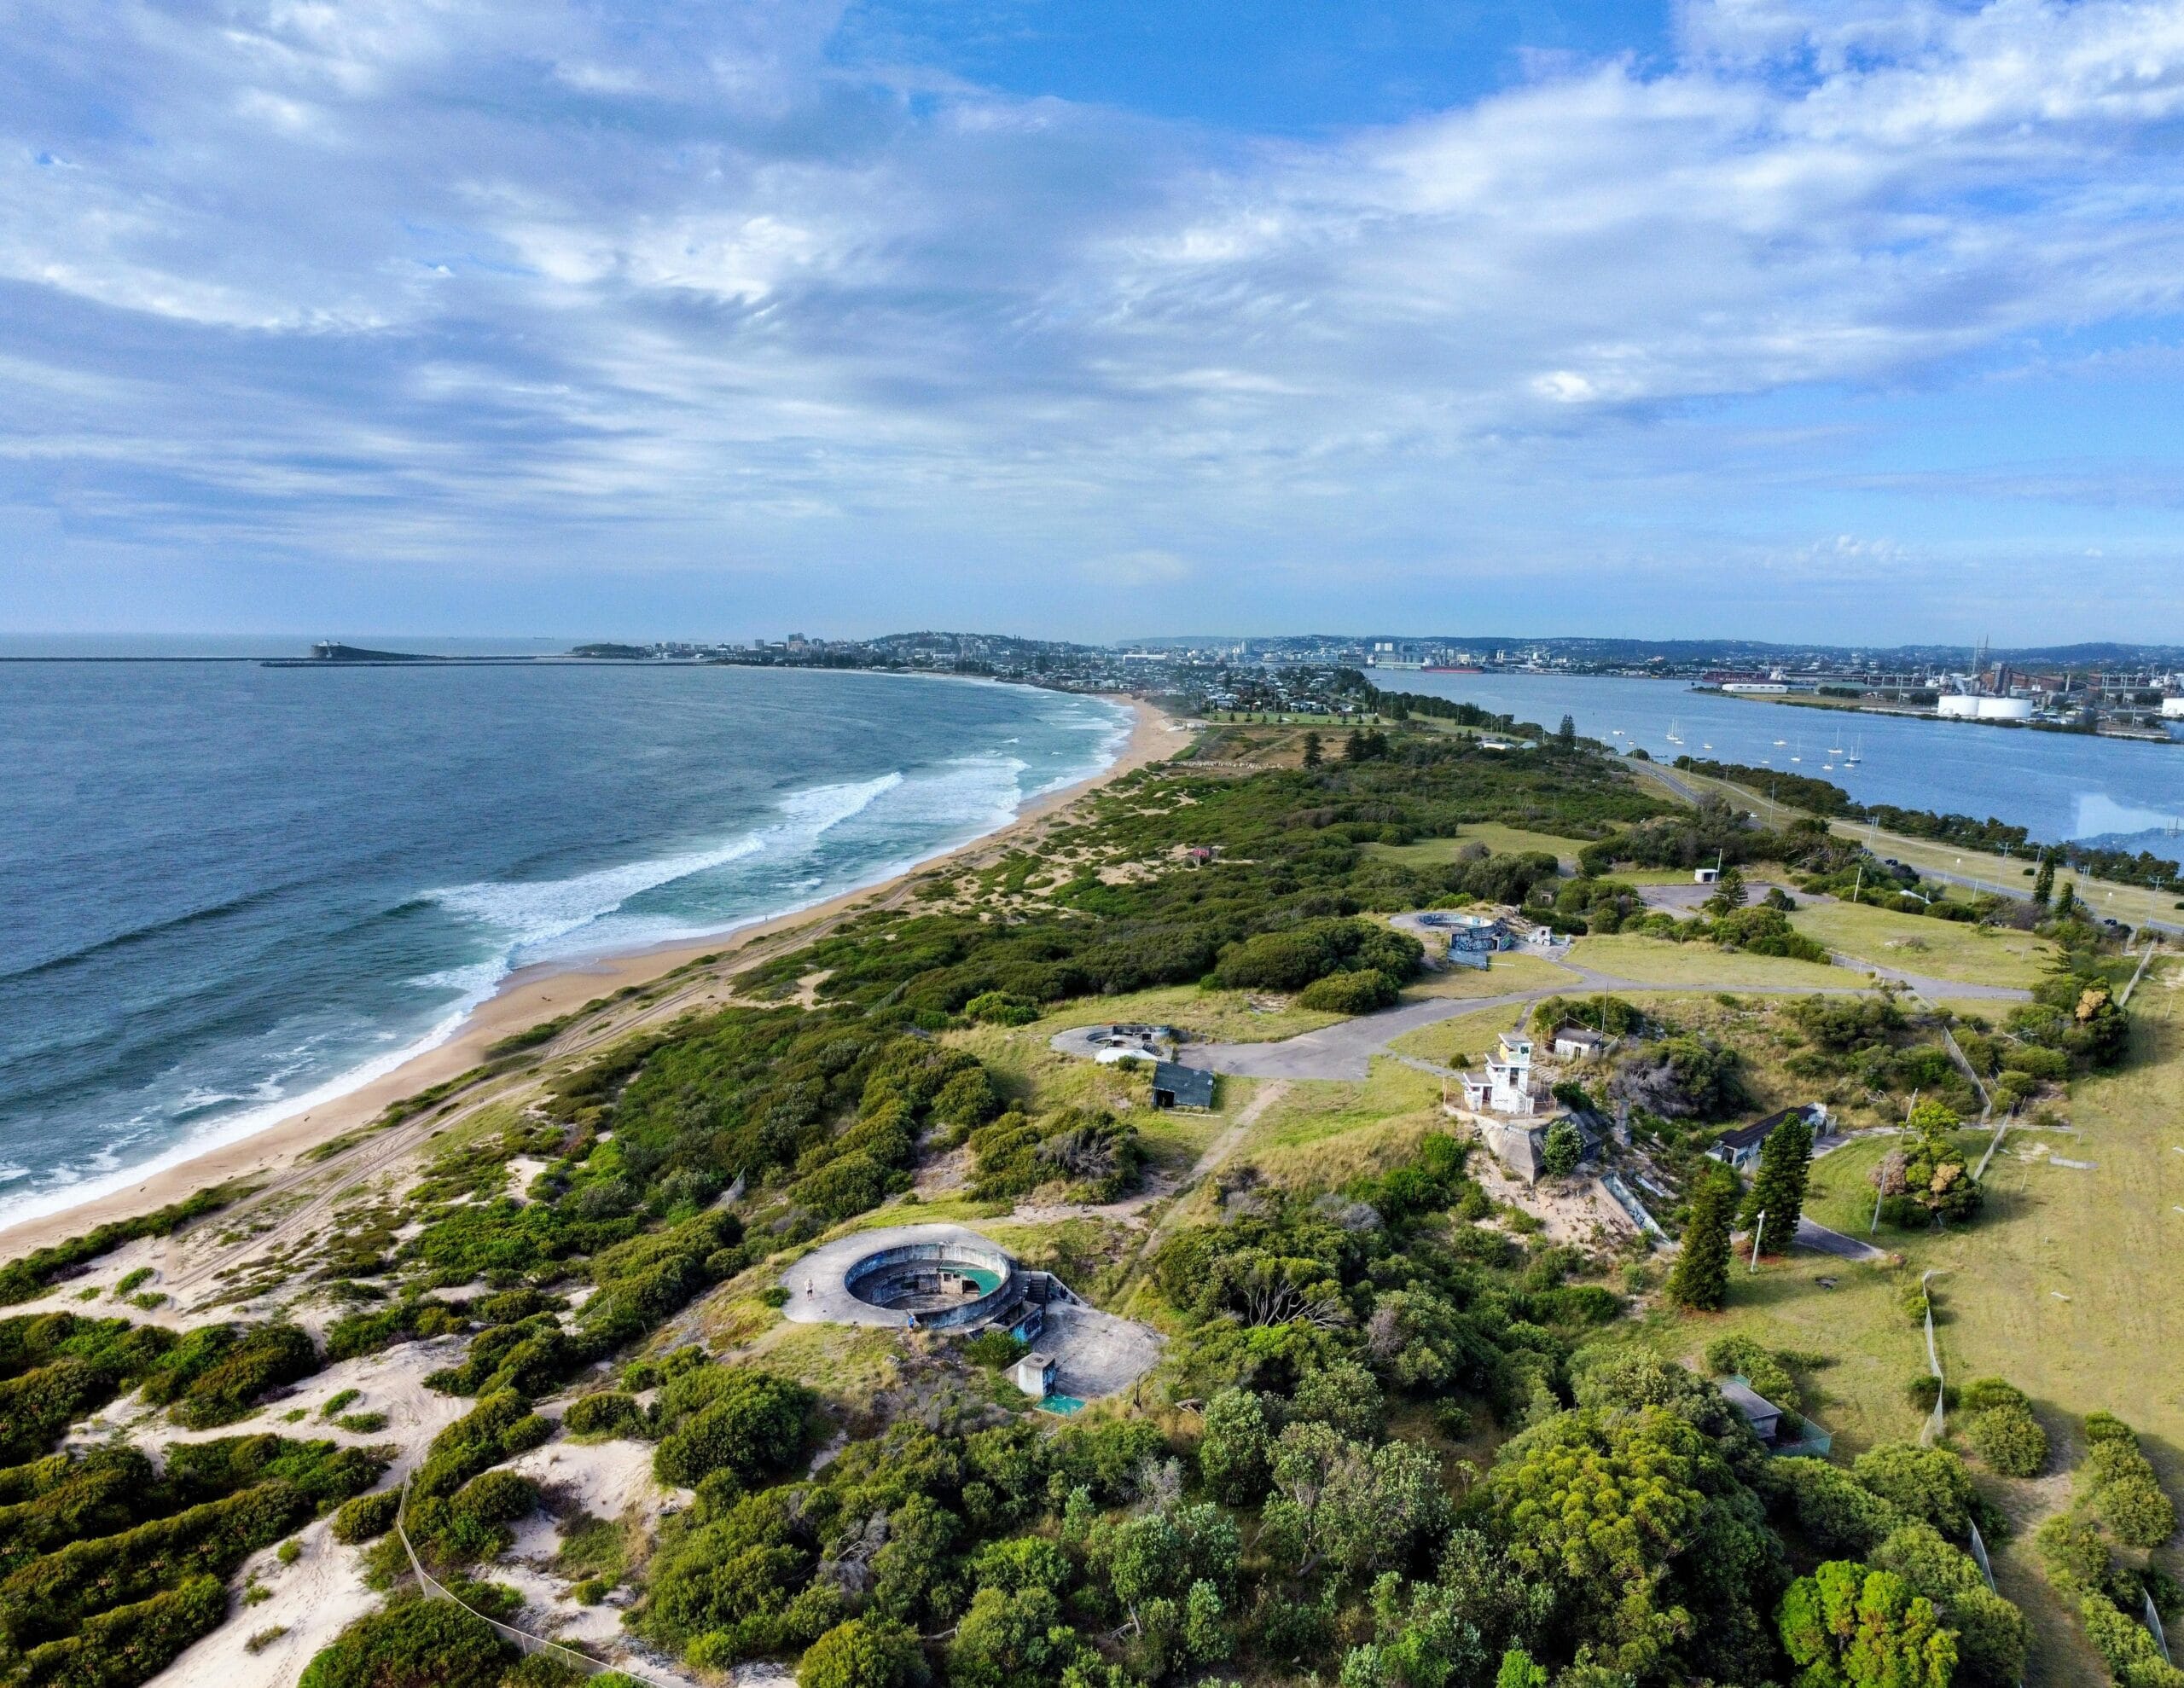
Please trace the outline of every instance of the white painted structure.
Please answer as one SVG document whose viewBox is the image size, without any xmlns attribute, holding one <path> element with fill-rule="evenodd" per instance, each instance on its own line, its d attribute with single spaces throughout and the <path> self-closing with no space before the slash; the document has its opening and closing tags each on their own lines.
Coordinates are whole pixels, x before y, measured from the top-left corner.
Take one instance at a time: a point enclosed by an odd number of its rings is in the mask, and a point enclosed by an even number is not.
<svg viewBox="0 0 2184 1688">
<path fill-rule="evenodd" d="M 1515 1117 L 1530 1117 L 1544 1111 L 1544 1088 L 1535 1084 L 1531 1070 L 1533 1040 L 1512 1031 L 1501 1034 L 1496 1051 L 1486 1058 L 1484 1073 L 1467 1072 L 1461 1076 L 1467 1106 L 1475 1111 L 1488 1111 Z"/>
<path fill-rule="evenodd" d="M 2163 698 L 2161 705 L 2161 713 L 2164 718 L 2169 720 L 2184 720 L 2184 695 Z"/>
</svg>

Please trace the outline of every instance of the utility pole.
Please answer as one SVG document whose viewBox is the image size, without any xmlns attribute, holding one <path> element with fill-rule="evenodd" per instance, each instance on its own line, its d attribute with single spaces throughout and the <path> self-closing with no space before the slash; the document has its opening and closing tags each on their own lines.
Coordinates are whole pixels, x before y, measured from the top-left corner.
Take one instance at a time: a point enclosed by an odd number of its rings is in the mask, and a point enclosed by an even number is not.
<svg viewBox="0 0 2184 1688">
<path fill-rule="evenodd" d="M 1761 1209 L 1755 1222 L 1754 1236 L 1748 1274 L 1756 1273 L 1766 1215 L 1765 1209 Z"/>
</svg>

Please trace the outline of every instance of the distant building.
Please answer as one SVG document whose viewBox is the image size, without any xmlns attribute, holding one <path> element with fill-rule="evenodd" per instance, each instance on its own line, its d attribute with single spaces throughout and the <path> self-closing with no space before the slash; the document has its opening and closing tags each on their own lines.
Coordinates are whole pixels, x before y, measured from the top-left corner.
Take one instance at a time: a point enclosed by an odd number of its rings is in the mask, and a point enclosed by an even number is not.
<svg viewBox="0 0 2184 1688">
<path fill-rule="evenodd" d="M 1816 1135 L 1826 1129 L 1828 1116 L 1825 1104 L 1816 1103 L 1786 1109 L 1752 1123 L 1723 1134 L 1706 1151 L 1707 1155 L 1742 1172 L 1756 1163 L 1765 1141 L 1780 1125 L 1793 1118 L 1801 1119 L 1812 1127 Z"/>
<path fill-rule="evenodd" d="M 1153 1102 L 1159 1109 L 1184 1108 L 1211 1110 L 1215 1105 L 1216 1077 L 1212 1072 L 1162 1060 L 1155 1066 L 1153 1082 Z"/>
<path fill-rule="evenodd" d="M 1593 1059 L 1606 1054 L 1617 1041 L 1591 1029 L 1571 1024 L 1557 1028 L 1553 1035 L 1552 1048 L 1554 1056 L 1567 1059 Z"/>
<path fill-rule="evenodd" d="M 1718 881 L 1722 870 L 1717 867 L 1702 867 L 1694 870 L 1693 883 L 1699 885 L 1713 885 Z"/>
</svg>

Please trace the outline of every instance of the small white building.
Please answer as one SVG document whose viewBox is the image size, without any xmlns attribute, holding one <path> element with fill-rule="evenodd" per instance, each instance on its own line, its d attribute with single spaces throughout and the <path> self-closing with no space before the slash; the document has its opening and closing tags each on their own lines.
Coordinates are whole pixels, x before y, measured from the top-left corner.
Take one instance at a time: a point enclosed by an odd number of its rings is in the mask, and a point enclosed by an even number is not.
<svg viewBox="0 0 2184 1688">
<path fill-rule="evenodd" d="M 1017 1362 L 1012 1372 L 1013 1379 L 1020 1390 L 1035 1400 L 1043 1400 L 1053 1393 L 1057 1370 L 1057 1361 L 1054 1355 L 1034 1352 L 1025 1356 Z"/>
<path fill-rule="evenodd" d="M 1551 1049 L 1557 1059 L 1582 1059 L 1595 1058 L 1607 1053 L 1616 1041 L 1596 1030 L 1577 1025 L 1564 1025 L 1554 1030 Z"/>
<path fill-rule="evenodd" d="M 1722 870 L 1717 867 L 1702 867 L 1694 870 L 1693 883 L 1703 885 L 1717 884 Z"/>
</svg>

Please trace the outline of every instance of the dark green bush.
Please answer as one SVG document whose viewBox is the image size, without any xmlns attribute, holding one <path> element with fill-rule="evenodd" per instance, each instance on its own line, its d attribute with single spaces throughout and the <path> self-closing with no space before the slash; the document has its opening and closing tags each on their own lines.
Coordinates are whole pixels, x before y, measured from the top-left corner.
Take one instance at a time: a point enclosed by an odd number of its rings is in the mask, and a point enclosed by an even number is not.
<svg viewBox="0 0 2184 1688">
<path fill-rule="evenodd" d="M 227 1592 L 219 1577 L 195 1575 L 147 1598 L 117 1606 L 85 1620 L 76 1633 L 31 1648 L 11 1680 L 26 1688 L 125 1688 L 154 1675 L 194 1642 L 218 1627 L 227 1613 Z"/>
<path fill-rule="evenodd" d="M 709 1366 L 685 1373 L 664 1387 L 658 1402 L 658 1418 L 663 1432 L 654 1456 L 654 1472 L 663 1482 L 693 1488 L 711 1473 L 724 1470 L 743 1482 L 787 1467 L 802 1447 L 806 1418 L 816 1398 L 800 1384 L 757 1369 Z"/>
<path fill-rule="evenodd" d="M 1395 981 L 1375 968 L 1329 973 L 1305 987 L 1298 998 L 1298 1006 L 1315 1011 L 1354 1015 L 1370 1012 L 1394 1003 L 1400 994 Z"/>
<path fill-rule="evenodd" d="M 299 1679 L 299 1688 L 498 1688 L 503 1674 L 518 1658 L 517 1650 L 488 1625 L 446 1600 L 415 1598 L 395 1603 L 353 1623 L 312 1660 Z"/>
<path fill-rule="evenodd" d="M 330 1528 L 334 1539 L 347 1545 L 356 1545 L 378 1539 L 392 1528 L 402 1502 L 398 1488 L 358 1495 L 344 1505 L 335 1514 Z"/>
<path fill-rule="evenodd" d="M 640 1433 L 644 1425 L 644 1415 L 636 1401 L 628 1394 L 609 1390 L 584 1395 L 571 1403 L 564 1418 L 564 1425 L 572 1436 L 628 1436 Z"/>
</svg>

